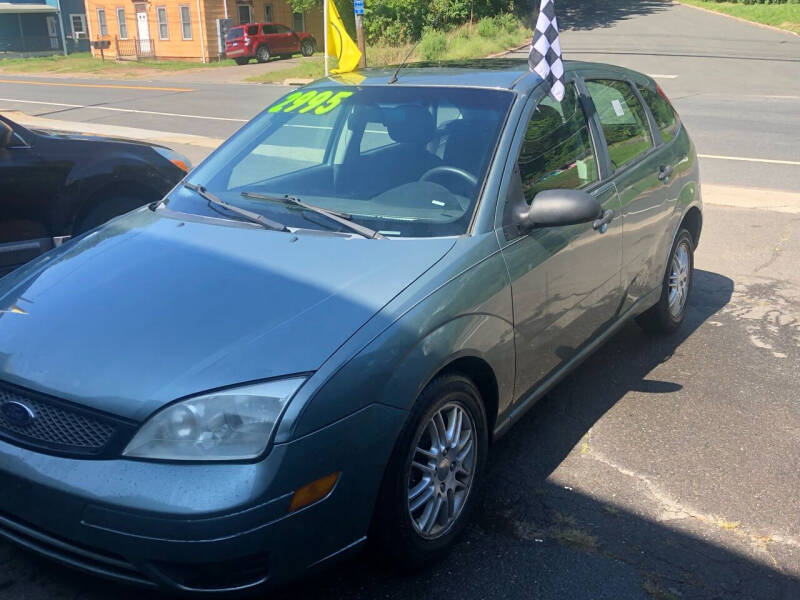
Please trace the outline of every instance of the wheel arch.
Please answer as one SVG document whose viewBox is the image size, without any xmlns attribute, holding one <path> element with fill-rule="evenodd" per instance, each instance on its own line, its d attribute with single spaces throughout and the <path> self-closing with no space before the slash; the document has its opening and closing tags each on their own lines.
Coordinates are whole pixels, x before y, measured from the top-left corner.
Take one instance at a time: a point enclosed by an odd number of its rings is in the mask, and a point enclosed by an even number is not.
<svg viewBox="0 0 800 600">
<path fill-rule="evenodd" d="M 701 232 L 702 230 L 702 222 L 703 220 L 701 210 L 696 206 L 691 206 L 685 213 L 678 228 L 678 232 L 682 229 L 687 229 L 692 237 L 695 248 L 698 246 Z"/>
<path fill-rule="evenodd" d="M 473 354 L 466 354 L 452 360 L 432 375 L 422 388 L 423 389 L 432 381 L 441 376 L 453 374 L 458 374 L 472 381 L 479 391 L 486 414 L 489 437 L 491 442 L 499 411 L 499 390 L 497 377 L 493 368 L 485 359 Z"/>
</svg>

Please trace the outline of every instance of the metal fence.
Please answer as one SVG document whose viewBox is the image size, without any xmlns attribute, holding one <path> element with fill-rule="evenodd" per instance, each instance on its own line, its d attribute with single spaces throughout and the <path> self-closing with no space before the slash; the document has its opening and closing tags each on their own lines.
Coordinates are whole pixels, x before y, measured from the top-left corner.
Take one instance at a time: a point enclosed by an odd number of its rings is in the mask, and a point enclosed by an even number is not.
<svg viewBox="0 0 800 600">
<path fill-rule="evenodd" d="M 156 58 L 155 40 L 151 39 L 140 38 L 120 39 L 116 36 L 114 46 L 116 50 L 116 55 L 118 60 L 130 60 L 151 59 Z"/>
</svg>

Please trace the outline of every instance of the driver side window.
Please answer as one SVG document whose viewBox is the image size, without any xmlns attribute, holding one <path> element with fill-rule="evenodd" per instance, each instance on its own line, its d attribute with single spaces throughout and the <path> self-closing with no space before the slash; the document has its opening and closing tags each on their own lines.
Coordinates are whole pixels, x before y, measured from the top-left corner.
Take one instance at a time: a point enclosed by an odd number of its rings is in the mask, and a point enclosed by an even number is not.
<svg viewBox="0 0 800 600">
<path fill-rule="evenodd" d="M 518 162 L 525 199 L 529 204 L 537 192 L 548 189 L 580 189 L 598 180 L 598 169 L 587 121 L 579 101 L 574 84 L 568 84 L 564 99 L 559 103 L 548 96 L 539 103 L 532 115 L 527 127 Z"/>
</svg>

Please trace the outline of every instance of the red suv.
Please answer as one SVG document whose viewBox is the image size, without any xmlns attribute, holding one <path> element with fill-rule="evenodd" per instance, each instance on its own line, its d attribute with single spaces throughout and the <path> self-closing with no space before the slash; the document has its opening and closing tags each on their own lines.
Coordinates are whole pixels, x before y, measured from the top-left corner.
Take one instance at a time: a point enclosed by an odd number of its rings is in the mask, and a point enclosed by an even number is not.
<svg viewBox="0 0 800 600">
<path fill-rule="evenodd" d="M 304 56 L 311 56 L 315 50 L 316 41 L 310 34 L 303 32 L 295 32 L 283 25 L 272 23 L 253 23 L 232 27 L 226 34 L 226 56 L 235 60 L 238 65 L 246 65 L 253 56 L 260 63 L 265 63 L 273 56 L 289 57 L 294 54 L 300 53 Z"/>
</svg>

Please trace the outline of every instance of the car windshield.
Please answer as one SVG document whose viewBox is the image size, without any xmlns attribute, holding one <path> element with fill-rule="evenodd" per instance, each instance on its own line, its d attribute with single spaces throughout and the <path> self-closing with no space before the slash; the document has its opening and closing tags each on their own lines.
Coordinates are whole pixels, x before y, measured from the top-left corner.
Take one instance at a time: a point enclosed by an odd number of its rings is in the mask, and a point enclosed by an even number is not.
<svg viewBox="0 0 800 600">
<path fill-rule="evenodd" d="M 477 88 L 332 85 L 294 91 L 278 101 L 243 128 L 189 176 L 191 183 L 201 185 L 224 201 L 260 213 L 292 227 L 348 231 L 337 223 L 291 205 L 257 197 L 290 195 L 307 204 L 333 211 L 386 236 L 420 237 L 464 234 L 467 230 L 513 96 L 512 92 Z M 187 192 L 177 192 L 168 200 L 173 209 L 193 212 Z"/>
<path fill-rule="evenodd" d="M 234 27 L 228 31 L 226 36 L 226 40 L 229 41 L 241 38 L 243 34 L 243 27 Z"/>
</svg>

